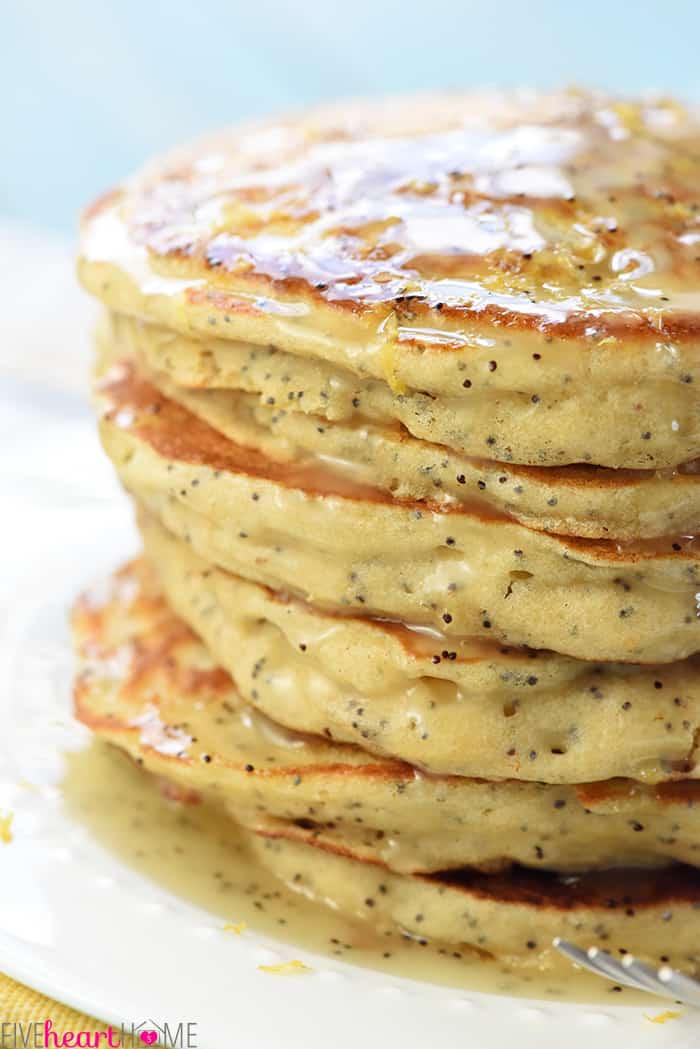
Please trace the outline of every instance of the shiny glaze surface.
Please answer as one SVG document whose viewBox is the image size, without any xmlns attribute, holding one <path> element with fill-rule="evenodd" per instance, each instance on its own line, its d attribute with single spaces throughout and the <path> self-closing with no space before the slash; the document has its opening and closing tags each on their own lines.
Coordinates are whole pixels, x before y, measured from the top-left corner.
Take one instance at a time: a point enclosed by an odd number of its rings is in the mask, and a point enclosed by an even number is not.
<svg viewBox="0 0 700 1049">
<path fill-rule="evenodd" d="M 614 988 L 583 971 L 537 972 L 483 957 L 465 947 L 460 950 L 388 930 L 374 930 L 365 922 L 342 915 L 320 900 L 308 899 L 286 887 L 252 855 L 244 832 L 208 804 L 191 804 L 145 774 L 116 749 L 96 742 L 90 749 L 72 754 L 60 789 L 67 811 L 122 863 L 142 874 L 146 879 L 220 919 L 220 935 L 250 940 L 251 960 L 259 934 L 273 938 L 284 951 L 283 958 L 295 958 L 297 950 L 315 951 L 321 958 L 344 961 L 381 972 L 458 988 L 544 999 L 655 1006 L 654 1001 L 627 988 Z"/>
<path fill-rule="evenodd" d="M 142 287 L 151 280 L 151 291 L 164 292 L 157 280 L 165 276 L 191 299 L 225 306 L 227 292 L 250 293 L 249 309 L 302 315 L 318 303 L 376 314 L 403 340 L 451 349 L 454 329 L 469 319 L 576 335 L 615 336 L 627 332 L 662 340 L 698 334 L 700 231 L 697 188 L 700 171 L 700 127 L 695 116 L 669 100 L 626 101 L 596 93 L 571 91 L 541 96 L 533 93 L 450 95 L 341 106 L 228 132 L 165 159 L 91 207 L 85 218 L 83 252 L 88 259 L 125 265 L 126 256 L 140 257 Z"/>
</svg>

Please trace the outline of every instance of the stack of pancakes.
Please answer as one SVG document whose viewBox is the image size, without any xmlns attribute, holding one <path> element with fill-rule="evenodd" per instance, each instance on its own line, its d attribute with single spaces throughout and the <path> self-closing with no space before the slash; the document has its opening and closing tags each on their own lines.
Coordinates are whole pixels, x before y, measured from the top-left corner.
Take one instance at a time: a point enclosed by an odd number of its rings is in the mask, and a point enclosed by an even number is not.
<svg viewBox="0 0 700 1049">
<path fill-rule="evenodd" d="M 324 110 L 223 134 L 166 158 L 95 204 L 85 216 L 79 267 L 82 281 L 108 307 L 98 334 L 96 393 L 103 444 L 136 506 L 145 555 L 116 574 L 110 590 L 79 601 L 73 620 L 82 667 L 75 690 L 79 718 L 190 795 L 211 798 L 251 832 L 251 846 L 290 886 L 382 927 L 528 964 L 552 965 L 552 935 L 700 969 L 700 663 L 700 548 L 694 534 L 700 519 L 700 127 L 693 115 L 665 99 L 628 103 L 593 93 L 435 96 Z"/>
</svg>

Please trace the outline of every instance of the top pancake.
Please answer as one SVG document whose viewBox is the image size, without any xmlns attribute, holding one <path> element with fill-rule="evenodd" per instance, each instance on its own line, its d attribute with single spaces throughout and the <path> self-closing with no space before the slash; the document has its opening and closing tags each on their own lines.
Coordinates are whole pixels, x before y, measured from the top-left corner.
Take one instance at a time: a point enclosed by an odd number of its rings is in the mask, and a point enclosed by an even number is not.
<svg viewBox="0 0 700 1049">
<path fill-rule="evenodd" d="M 536 429 L 556 395 L 567 400 L 573 389 L 588 394 L 587 442 L 595 437 L 595 399 L 606 419 L 605 445 L 591 449 L 577 435 L 576 412 L 562 414 L 563 433 L 537 447 L 529 437 L 489 435 L 458 432 L 452 446 L 500 460 L 543 464 L 582 461 L 625 467 L 674 465 L 700 452 L 693 386 L 700 312 L 696 187 L 700 171 L 699 128 L 695 117 L 667 101 L 624 103 L 598 94 L 567 93 L 544 95 L 519 93 L 436 97 L 331 108 L 231 131 L 168 157 L 97 203 L 85 218 L 80 272 L 87 286 L 114 308 L 186 333 L 276 346 L 287 352 L 331 361 L 358 374 L 385 379 L 395 394 L 458 398 L 464 415 L 481 392 L 507 394 L 508 407 Z M 612 428 L 619 394 L 624 434 Z M 653 413 L 659 396 L 664 401 L 664 420 Z"/>
</svg>

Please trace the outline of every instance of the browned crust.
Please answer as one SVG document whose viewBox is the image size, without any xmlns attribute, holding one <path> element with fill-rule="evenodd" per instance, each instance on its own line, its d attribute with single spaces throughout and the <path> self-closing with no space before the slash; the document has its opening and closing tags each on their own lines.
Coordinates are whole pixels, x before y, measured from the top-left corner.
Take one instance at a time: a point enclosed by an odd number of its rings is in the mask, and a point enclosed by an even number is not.
<svg viewBox="0 0 700 1049">
<path fill-rule="evenodd" d="M 165 601 L 146 590 L 147 571 L 142 561 L 132 561 L 114 574 L 115 585 L 105 604 L 99 604 L 84 594 L 75 604 L 72 617 L 80 652 L 89 658 L 90 666 L 76 675 L 73 694 L 75 716 L 96 734 L 120 739 L 132 746 L 136 745 L 143 755 L 155 758 L 163 765 L 194 767 L 201 759 L 197 754 L 167 755 L 139 739 L 141 728 L 118 714 L 97 714 L 91 705 L 91 696 L 95 677 L 99 679 L 101 663 L 107 664 L 115 649 L 106 642 L 106 621 L 110 613 L 110 601 L 119 601 L 118 586 L 130 580 L 136 580 L 138 588 L 125 610 L 137 625 L 145 615 L 151 619 L 147 629 L 129 637 L 130 659 L 124 662 L 117 684 L 117 702 L 142 704 L 156 707 L 160 706 L 160 695 L 181 694 L 213 703 L 225 695 L 238 695 L 234 682 L 226 671 L 218 667 L 204 670 L 181 664 L 177 657 L 179 648 L 199 641 L 194 632 L 170 611 Z M 259 778 L 291 779 L 296 776 L 353 777 L 409 781 L 416 777 L 413 768 L 405 762 L 390 759 L 370 760 L 361 765 L 338 762 L 250 768 L 246 763 L 227 761 L 215 753 L 210 753 L 211 764 Z M 358 749 L 350 744 L 330 743 L 325 737 L 308 734 L 317 747 L 340 749 L 356 754 Z"/>
<path fill-rule="evenodd" d="M 100 383 L 99 391 L 104 403 L 104 418 L 145 441 L 164 458 L 211 469 L 266 480 L 322 498 L 330 496 L 357 502 L 394 506 L 413 511 L 420 509 L 429 512 L 470 517 L 497 525 L 505 523 L 539 535 L 538 531 L 480 504 L 446 504 L 399 498 L 384 490 L 346 482 L 340 476 L 305 465 L 272 460 L 257 450 L 238 445 L 178 403 L 169 399 L 139 373 L 133 361 L 127 359 L 116 365 Z M 680 537 L 679 550 L 673 549 L 674 537 L 625 543 L 604 540 L 552 535 L 551 539 L 563 548 L 611 562 L 623 562 L 669 558 L 694 561 L 699 558 L 693 544 Z"/>
<path fill-rule="evenodd" d="M 631 101 L 588 91 L 525 97 L 521 93 L 450 95 L 347 104 L 234 130 L 180 152 L 131 182 L 125 192 L 123 215 L 131 242 L 150 251 L 153 268 L 205 281 L 207 286 L 188 290 L 189 301 L 226 314 L 265 312 L 242 295 L 304 304 L 321 317 L 340 312 L 362 315 L 368 326 L 406 312 L 428 328 L 444 332 L 470 326 L 557 335 L 593 348 L 601 337 L 615 336 L 625 346 L 638 341 L 695 341 L 700 333 L 700 313 L 685 303 L 697 286 L 697 249 L 683 234 L 695 228 L 700 130 L 694 114 L 664 100 Z M 642 253 L 651 263 L 651 275 L 637 294 L 627 263 L 610 261 L 622 252 Z M 504 138 L 526 126 L 529 145 L 504 150 Z M 420 337 L 420 347 L 450 353 L 449 344 Z M 111 204 L 108 197 L 88 210 L 90 219 Z M 482 150 L 485 140 L 500 160 L 489 160 Z M 218 158 L 215 177 L 205 159 Z M 650 299 L 645 289 L 669 292 Z M 426 237 L 421 231 L 426 221 L 434 233 Z"/>
<path fill-rule="evenodd" d="M 317 836 L 313 833 L 291 824 L 281 825 L 273 827 L 267 826 L 254 828 L 254 832 L 257 836 L 271 840 L 285 840 L 309 846 L 334 855 L 384 869 L 388 869 L 382 861 L 373 856 L 360 856 L 349 847 L 338 842 Z"/>
<path fill-rule="evenodd" d="M 619 910 L 629 917 L 633 917 L 636 911 L 674 904 L 700 902 L 700 870 L 679 864 L 653 869 L 620 868 L 571 876 L 514 865 L 503 872 L 465 868 L 426 875 L 422 874 L 402 875 L 422 882 L 456 891 L 498 904 L 509 904 L 529 907 L 538 910 L 547 909 L 568 912 L 583 908 L 592 908 L 606 911 Z M 360 855 L 348 846 L 317 837 L 295 826 L 255 828 L 255 833 L 262 838 L 293 841 L 356 862 L 387 870 L 386 865 L 376 858 Z"/>
<path fill-rule="evenodd" d="M 670 805 L 674 804 L 690 807 L 700 805 L 700 781 L 688 780 L 681 780 L 650 785 L 627 780 L 611 780 L 578 785 L 576 789 L 577 796 L 582 805 L 592 807 L 610 801 L 629 799 L 637 799 L 641 796 L 647 797 L 658 803 Z"/>
<path fill-rule="evenodd" d="M 114 573 L 109 592 L 98 601 L 85 594 L 77 598 L 71 615 L 80 654 L 89 660 L 89 666 L 77 674 L 74 684 L 74 706 L 76 717 L 95 733 L 121 739 L 132 746 L 141 729 L 117 714 L 99 715 L 90 702 L 95 679 L 100 680 L 101 666 L 111 664 L 116 650 L 107 640 L 107 625 L 115 603 L 123 603 L 123 611 L 135 625 L 129 637 L 130 659 L 119 662 L 120 675 L 115 682 L 113 668 L 108 679 L 116 691 L 116 709 L 121 699 L 127 704 L 158 707 L 161 695 L 180 694 L 207 702 L 238 694 L 232 677 L 220 667 L 205 669 L 193 667 L 178 660 L 178 649 L 201 642 L 195 633 L 171 610 L 162 596 L 155 591 L 150 571 L 144 560 L 134 559 Z M 352 776 L 407 783 L 416 780 L 416 770 L 404 761 L 387 758 L 371 760 L 362 765 L 339 762 L 268 768 L 258 766 L 251 772 L 244 763 L 227 762 L 211 752 L 212 764 L 260 777 L 283 778 L 299 775 Z M 679 781 L 651 786 L 624 779 L 576 785 L 577 798 L 585 808 L 617 799 L 647 797 L 661 803 L 691 805 L 700 802 L 700 781 Z M 139 750 L 164 762 L 193 766 L 200 760 L 197 756 L 174 757 L 138 741 Z M 478 777 L 418 773 L 421 777 L 448 784 L 494 782 Z M 305 732 L 312 744 L 357 754 L 359 748 Z M 125 585 L 128 600 L 119 591 Z"/>
<path fill-rule="evenodd" d="M 594 350 L 602 339 L 615 338 L 620 345 L 614 352 L 629 352 L 633 342 L 666 340 L 693 344 L 700 336 L 700 314 L 688 312 L 665 313 L 659 309 L 651 315 L 641 313 L 630 308 L 617 313 L 573 308 L 565 318 L 555 318 L 546 312 L 525 312 L 490 303 L 474 307 L 445 303 L 436 297 L 405 295 L 391 301 L 391 306 L 364 303 L 350 298 L 330 299 L 312 285 L 298 278 L 275 279 L 259 274 L 238 274 L 235 286 L 227 290 L 221 287 L 187 288 L 184 293 L 188 302 L 225 315 L 245 315 L 265 317 L 268 311 L 254 302 L 269 297 L 292 303 L 302 302 L 323 312 L 361 315 L 370 324 L 378 326 L 392 313 L 399 318 L 410 312 L 412 322 L 420 321 L 428 328 L 440 323 L 439 331 L 444 335 L 454 333 L 445 322 L 452 321 L 456 332 L 466 324 L 475 324 L 484 329 L 495 328 L 507 333 L 525 332 L 563 340 L 576 340 L 582 349 Z M 401 338 L 402 344 L 437 353 L 464 352 L 470 346 L 422 336 Z M 221 280 L 217 270 L 203 263 L 193 267 L 191 256 L 188 271 L 193 280 L 214 274 L 214 279 Z M 164 260 L 173 259 L 173 254 L 160 256 Z"/>
<path fill-rule="evenodd" d="M 636 910 L 653 908 L 665 905 L 700 902 L 700 870 L 678 864 L 656 869 L 619 868 L 582 874 L 574 878 L 545 871 L 519 867 L 511 868 L 507 874 L 495 872 L 487 875 L 475 870 L 448 871 L 425 879 L 496 902 L 559 910 L 566 912 L 582 907 L 600 908 L 606 911 L 620 911 L 632 918 Z"/>
<path fill-rule="evenodd" d="M 415 776 L 412 767 L 400 761 L 369 762 L 365 765 L 334 763 L 261 767 L 257 766 L 251 770 L 246 764 L 227 761 L 212 753 L 210 767 L 218 767 L 242 772 L 254 778 L 291 779 L 297 776 L 349 777 L 370 778 L 382 780 L 413 780 Z M 117 737 L 132 741 L 139 736 L 140 728 L 116 717 L 95 715 L 89 704 L 89 683 L 79 676 L 74 688 L 74 712 L 77 719 L 97 735 L 102 734 L 108 735 L 110 739 Z M 189 755 L 179 756 L 168 755 L 139 740 L 138 747 L 144 755 L 157 758 L 160 763 L 180 766 L 193 767 L 199 764 L 198 758 Z M 319 745 L 328 744 L 321 736 L 316 739 Z M 341 744 L 333 744 L 339 749 Z"/>
<path fill-rule="evenodd" d="M 269 480 L 289 488 L 295 488 L 312 495 L 337 497 L 359 502 L 399 506 L 412 510 L 421 509 L 436 513 L 470 513 L 486 521 L 507 520 L 506 516 L 483 507 L 447 506 L 442 503 L 396 498 L 383 489 L 355 483 L 308 465 L 273 460 L 257 450 L 237 444 L 180 404 L 168 398 L 139 373 L 134 361 L 126 359 L 117 364 L 99 385 L 98 389 L 105 405 L 104 418 L 143 439 L 165 458 L 263 480 Z M 120 421 L 128 416 L 129 422 Z"/>
</svg>

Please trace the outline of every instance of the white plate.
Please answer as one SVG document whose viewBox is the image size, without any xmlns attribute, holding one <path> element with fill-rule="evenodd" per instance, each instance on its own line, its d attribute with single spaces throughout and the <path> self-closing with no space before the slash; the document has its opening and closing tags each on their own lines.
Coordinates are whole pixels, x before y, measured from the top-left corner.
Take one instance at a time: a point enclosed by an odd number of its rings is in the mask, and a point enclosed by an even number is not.
<svg viewBox="0 0 700 1049">
<path fill-rule="evenodd" d="M 127 509 L 111 495 L 104 476 L 81 470 L 81 458 L 94 467 L 89 425 L 72 422 L 71 497 L 56 502 L 57 464 L 43 482 L 37 468 L 32 484 L 47 497 L 14 507 L 12 542 L 7 546 L 8 568 L 21 566 L 25 578 L 13 595 L 6 592 L 0 654 L 0 808 L 14 811 L 13 842 L 0 846 L 0 968 L 41 991 L 110 1022 L 195 1022 L 199 1049 L 380 1049 L 424 1049 L 428 1045 L 482 1049 L 569 1049 L 645 1047 L 689 1049 L 700 1044 L 697 1013 L 657 1026 L 644 1017 L 660 1011 L 651 999 L 648 1009 L 555 1004 L 492 996 L 398 979 L 299 951 L 295 953 L 314 970 L 302 978 L 271 978 L 256 967 L 289 958 L 289 948 L 249 931 L 244 937 L 221 936 L 221 919 L 176 898 L 132 870 L 95 842 L 64 806 L 58 787 L 66 751 L 86 746 L 86 733 L 70 716 L 69 688 L 72 669 L 66 622 L 66 608 L 87 579 L 109 569 L 136 547 Z"/>
</svg>

